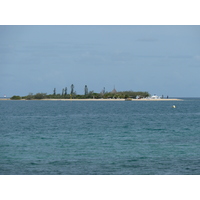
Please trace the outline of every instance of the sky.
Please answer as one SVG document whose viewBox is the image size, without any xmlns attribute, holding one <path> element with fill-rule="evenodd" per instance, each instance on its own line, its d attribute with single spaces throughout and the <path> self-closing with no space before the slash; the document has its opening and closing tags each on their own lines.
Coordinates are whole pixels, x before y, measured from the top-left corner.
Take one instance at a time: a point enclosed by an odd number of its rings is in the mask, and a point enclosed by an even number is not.
<svg viewBox="0 0 200 200">
<path fill-rule="evenodd" d="M 84 94 L 85 85 L 87 85 L 89 91 L 93 91 L 98 93 L 102 91 L 104 87 L 107 92 L 111 91 L 115 88 L 118 91 L 132 90 L 133 91 L 147 91 L 152 95 L 154 94 L 172 97 L 200 97 L 200 80 L 199 76 L 200 72 L 200 26 L 194 26 L 190 25 L 178 26 L 159 25 L 155 26 L 137 25 L 122 25 L 110 26 L 98 25 L 82 26 L 78 25 L 48 26 L 26 26 L 8 26 L 0 25 L 0 97 L 17 95 L 24 96 L 30 93 L 42 93 L 52 94 L 55 87 L 57 93 L 61 93 L 63 88 L 67 87 L 69 94 L 71 84 L 74 84 L 76 93 L 79 94 Z"/>
</svg>

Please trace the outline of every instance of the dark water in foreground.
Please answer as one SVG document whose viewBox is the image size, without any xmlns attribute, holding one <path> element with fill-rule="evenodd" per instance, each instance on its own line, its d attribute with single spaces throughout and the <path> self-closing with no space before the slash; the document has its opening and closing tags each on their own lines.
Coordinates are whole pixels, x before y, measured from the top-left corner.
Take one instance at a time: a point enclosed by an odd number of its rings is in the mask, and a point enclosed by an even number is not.
<svg viewBox="0 0 200 200">
<path fill-rule="evenodd" d="M 200 99 L 188 99 L 184 101 L 146 102 L 74 102 L 52 101 L 0 101 L 0 174 L 67 174 L 126 174 L 138 175 L 147 174 L 200 174 Z M 176 108 L 171 107 L 175 104 Z"/>
</svg>

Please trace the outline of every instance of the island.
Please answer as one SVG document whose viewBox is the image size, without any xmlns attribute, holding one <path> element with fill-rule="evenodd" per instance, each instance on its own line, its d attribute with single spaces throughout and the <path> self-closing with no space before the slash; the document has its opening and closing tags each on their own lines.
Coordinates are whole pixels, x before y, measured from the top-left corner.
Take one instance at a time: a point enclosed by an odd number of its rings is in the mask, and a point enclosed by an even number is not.
<svg viewBox="0 0 200 200">
<path fill-rule="evenodd" d="M 165 96 L 150 95 L 149 92 L 137 91 L 121 91 L 117 92 L 115 88 L 110 92 L 106 92 L 104 87 L 103 90 L 99 93 L 97 93 L 93 91 L 88 91 L 88 89 L 87 85 L 85 85 L 84 92 L 84 94 L 77 94 L 74 90 L 74 86 L 72 83 L 71 87 L 71 91 L 68 95 L 67 91 L 67 87 L 63 88 L 61 94 L 57 94 L 56 92 L 56 88 L 53 89 L 53 93 L 52 94 L 42 93 L 35 93 L 37 94 L 30 93 L 26 96 L 21 96 L 23 97 L 16 95 L 12 96 L 9 100 L 49 100 L 53 101 L 57 100 L 62 101 L 148 101 L 150 100 L 159 101 L 168 100 L 166 101 L 182 100 L 180 99 L 168 98 L 168 96 L 164 97 Z"/>
</svg>

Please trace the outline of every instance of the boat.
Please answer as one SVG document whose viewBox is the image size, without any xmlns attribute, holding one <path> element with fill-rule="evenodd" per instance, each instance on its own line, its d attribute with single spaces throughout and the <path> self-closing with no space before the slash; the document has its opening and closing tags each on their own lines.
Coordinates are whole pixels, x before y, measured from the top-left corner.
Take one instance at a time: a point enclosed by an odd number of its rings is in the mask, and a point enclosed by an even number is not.
<svg viewBox="0 0 200 200">
<path fill-rule="evenodd" d="M 160 97 L 155 94 L 150 97 L 152 99 L 160 99 L 162 97 Z"/>
</svg>

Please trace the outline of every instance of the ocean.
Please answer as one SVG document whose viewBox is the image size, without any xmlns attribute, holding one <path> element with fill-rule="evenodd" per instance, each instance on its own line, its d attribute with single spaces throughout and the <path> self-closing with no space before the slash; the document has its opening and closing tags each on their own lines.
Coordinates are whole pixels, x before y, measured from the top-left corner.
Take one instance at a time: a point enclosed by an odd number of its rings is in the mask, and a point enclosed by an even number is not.
<svg viewBox="0 0 200 200">
<path fill-rule="evenodd" d="M 121 102 L 69 101 L 0 101 L 0 174 L 3 175 L 200 175 L 200 99 L 184 99 L 184 101 L 125 101 Z M 175 104 L 176 108 L 172 107 Z"/>
</svg>

